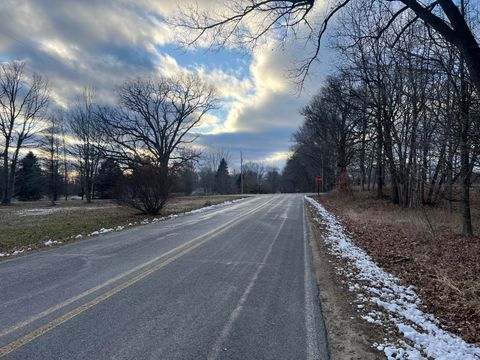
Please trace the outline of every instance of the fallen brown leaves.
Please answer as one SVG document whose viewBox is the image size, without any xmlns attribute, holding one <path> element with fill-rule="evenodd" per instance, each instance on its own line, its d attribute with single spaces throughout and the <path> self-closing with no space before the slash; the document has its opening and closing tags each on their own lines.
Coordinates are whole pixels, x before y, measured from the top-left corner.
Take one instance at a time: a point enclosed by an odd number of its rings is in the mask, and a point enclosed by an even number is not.
<svg viewBox="0 0 480 360">
<path fill-rule="evenodd" d="M 417 209 L 403 209 L 390 203 L 386 200 L 377 200 L 369 193 L 356 191 L 349 195 L 332 194 L 316 197 L 326 208 L 337 216 L 351 234 L 354 242 L 366 251 L 381 267 L 400 278 L 403 283 L 416 286 L 417 292 L 422 298 L 424 310 L 433 314 L 440 320 L 442 327 L 460 336 L 470 343 L 480 344 L 480 237 L 467 238 L 457 234 L 458 214 L 449 215 L 445 210 L 429 208 Z"/>
</svg>

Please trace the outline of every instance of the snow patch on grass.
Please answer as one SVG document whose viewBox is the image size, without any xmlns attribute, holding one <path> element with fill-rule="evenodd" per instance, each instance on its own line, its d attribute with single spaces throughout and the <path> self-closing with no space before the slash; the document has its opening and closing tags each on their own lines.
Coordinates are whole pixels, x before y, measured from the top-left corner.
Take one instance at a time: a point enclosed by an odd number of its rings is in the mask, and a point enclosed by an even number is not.
<svg viewBox="0 0 480 360">
<path fill-rule="evenodd" d="M 220 203 L 215 205 L 211 205 L 203 207 L 196 209 L 183 213 L 184 215 L 189 214 L 201 213 L 207 211 L 228 205 L 230 205 L 240 201 L 244 200 L 243 198 L 241 199 L 231 200 Z"/>
<path fill-rule="evenodd" d="M 399 279 L 381 268 L 360 248 L 354 245 L 349 234 L 330 212 L 312 198 L 306 196 L 305 200 L 315 208 L 319 216 L 315 216 L 315 221 L 326 227 L 326 235 L 324 239 L 332 254 L 346 261 L 349 266 L 341 271 L 350 280 L 348 287 L 350 291 L 362 291 L 362 296 L 357 297 L 358 302 L 379 307 L 385 314 L 379 311 L 370 312 L 362 317 L 367 321 L 373 323 L 389 323 L 395 325 L 406 341 L 396 341 L 392 339 L 385 338 L 383 344 L 374 344 L 375 348 L 384 352 L 388 359 L 422 359 L 429 358 L 446 360 L 453 359 L 471 360 L 480 359 L 480 348 L 467 343 L 457 336 L 440 328 L 438 320 L 432 315 L 423 312 L 418 306 L 422 303 L 413 286 L 401 286 Z"/>
<path fill-rule="evenodd" d="M 66 211 L 69 209 L 67 208 L 55 208 L 51 207 L 53 208 L 38 208 L 21 210 L 16 212 L 15 214 L 22 216 L 36 216 L 49 215 L 58 212 L 62 211 Z"/>
<path fill-rule="evenodd" d="M 159 218 L 155 218 L 150 221 L 153 223 L 165 220 L 187 215 L 201 213 L 214 209 L 224 207 L 235 203 L 243 200 L 246 198 L 240 198 L 242 199 L 238 199 L 226 201 L 218 204 L 212 205 L 207 206 L 196 209 L 181 213 L 173 214 L 172 214 L 168 216 Z"/>
<path fill-rule="evenodd" d="M 102 228 L 89 234 L 88 236 L 92 236 L 104 234 L 114 231 L 116 230 L 112 228 Z"/>
<path fill-rule="evenodd" d="M 230 200 L 214 205 L 207 206 L 197 209 L 181 213 L 169 215 L 169 216 L 150 219 L 147 218 L 139 222 L 131 222 L 124 226 L 118 226 L 115 228 L 104 228 L 94 231 L 87 235 L 87 237 L 100 235 L 112 232 L 116 232 L 124 230 L 127 227 L 131 227 L 137 225 L 145 225 L 174 218 L 181 216 L 205 212 L 214 209 L 223 207 L 244 200 L 245 198 Z M 66 207 L 61 208 L 41 208 L 18 211 L 17 214 L 23 216 L 34 215 L 46 215 L 60 211 L 84 209 L 95 209 L 97 208 L 73 207 L 70 208 Z M 31 251 L 32 247 L 26 247 L 12 252 L 2 253 L 0 251 L 0 258 L 4 257 L 17 256 L 27 251 Z M 49 239 L 49 240 L 43 242 L 43 246 L 50 247 L 50 246 L 62 244 L 62 241 Z M 78 240 L 83 238 L 83 234 L 78 234 L 76 235 L 70 236 L 70 239 L 76 239 Z"/>
<path fill-rule="evenodd" d="M 15 214 L 23 217 L 28 216 L 43 216 L 53 214 L 59 212 L 64 212 L 84 210 L 97 210 L 102 208 L 106 208 L 110 206 L 99 207 L 99 206 L 95 207 L 91 206 L 91 207 L 80 206 L 78 207 L 57 207 L 39 208 L 35 208 L 20 210 L 15 212 Z"/>
<path fill-rule="evenodd" d="M 168 216 L 150 219 L 146 218 L 139 222 L 131 222 L 124 226 L 117 226 L 115 229 L 111 228 L 102 228 L 87 235 L 90 236 L 95 236 L 107 233 L 114 231 L 121 231 L 125 229 L 125 227 L 131 227 L 137 225 L 147 225 L 152 223 L 156 223 L 162 221 L 187 215 L 200 213 L 205 212 L 210 210 L 227 206 L 243 200 L 245 199 L 243 198 L 239 199 L 231 200 L 214 205 L 207 206 L 189 211 L 175 214 L 172 214 Z"/>
<path fill-rule="evenodd" d="M 62 242 L 60 241 L 50 239 L 44 242 L 45 247 L 46 246 L 51 246 L 57 244 L 62 244 Z"/>
</svg>

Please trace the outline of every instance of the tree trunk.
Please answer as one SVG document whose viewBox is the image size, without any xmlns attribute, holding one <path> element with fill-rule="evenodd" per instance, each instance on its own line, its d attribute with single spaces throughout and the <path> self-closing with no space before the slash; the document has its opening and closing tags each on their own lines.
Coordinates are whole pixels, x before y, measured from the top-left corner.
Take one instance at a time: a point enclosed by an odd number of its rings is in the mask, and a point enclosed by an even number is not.
<svg viewBox="0 0 480 360">
<path fill-rule="evenodd" d="M 470 157 L 469 134 L 469 120 L 467 114 L 463 113 L 461 116 L 461 122 L 462 122 L 460 151 L 461 169 L 462 200 L 463 233 L 465 236 L 472 236 L 473 234 L 470 205 L 470 197 L 471 175 Z"/>
<path fill-rule="evenodd" d="M 378 199 L 382 199 L 384 195 L 383 190 L 383 183 L 384 185 L 383 176 L 383 131 L 380 119 L 377 119 L 377 135 L 376 158 L 376 162 L 377 164 L 376 169 L 377 187 L 376 196 Z"/>
<path fill-rule="evenodd" d="M 361 187 L 362 191 L 365 191 L 366 175 L 366 168 L 365 164 L 366 160 L 366 140 L 367 126 L 367 122 L 366 117 L 363 117 L 362 122 L 362 127 L 361 148 L 360 159 L 361 181 Z"/>
<path fill-rule="evenodd" d="M 8 181 L 6 186 L 7 190 L 7 196 L 6 200 L 7 200 L 6 204 L 11 204 L 12 199 L 14 195 L 15 189 L 15 181 L 16 173 L 15 175 L 16 165 L 16 159 L 13 159 L 11 163 L 9 172 Z"/>
<path fill-rule="evenodd" d="M 472 34 L 469 34 L 469 41 L 465 44 L 462 52 L 464 55 L 471 79 L 474 84 L 476 88 L 478 93 L 480 93 L 480 48 L 474 39 Z"/>
<path fill-rule="evenodd" d="M 470 182 L 471 178 L 469 170 L 462 178 L 462 206 L 463 228 L 463 235 L 468 236 L 473 236 L 473 230 L 471 217 L 470 200 Z M 462 161 L 462 170 L 463 168 L 463 160 Z M 463 153 L 461 158 L 463 159 Z"/>
<path fill-rule="evenodd" d="M 385 154 L 388 161 L 390 176 L 390 199 L 393 204 L 400 204 L 398 180 L 398 175 L 395 163 L 392 146 L 392 139 L 390 131 L 390 124 L 387 126 L 386 124 L 384 133 L 385 139 L 384 144 Z"/>
<path fill-rule="evenodd" d="M 85 194 L 87 204 L 92 202 L 92 181 L 90 177 L 91 176 L 86 176 L 85 181 Z"/>
<path fill-rule="evenodd" d="M 3 169 L 2 174 L 4 187 L 2 197 L 2 204 L 7 205 L 11 204 L 11 197 L 9 193 L 9 189 L 8 185 L 9 181 L 9 176 L 8 155 L 8 150 L 5 150 L 3 156 Z"/>
<path fill-rule="evenodd" d="M 458 48 L 467 65 L 469 71 L 470 77 L 478 92 L 480 92 L 480 47 L 465 18 L 465 4 L 463 0 L 461 2 L 461 9 L 451 0 L 443 0 L 438 2 L 453 27 L 446 25 L 444 21 L 434 16 L 431 12 L 426 9 L 415 0 L 400 0 L 407 6 L 415 12 L 418 17 L 441 34 L 447 41 Z"/>
<path fill-rule="evenodd" d="M 470 205 L 470 197 L 471 175 L 472 170 L 470 162 L 470 145 L 469 141 L 470 125 L 469 102 L 468 85 L 465 79 L 464 63 L 464 59 L 461 57 L 460 66 L 460 75 L 461 79 L 460 90 L 460 111 L 459 115 L 460 119 L 460 151 L 461 171 L 462 193 L 462 206 L 463 228 L 463 235 L 468 236 L 472 236 L 473 232 Z"/>
<path fill-rule="evenodd" d="M 453 214 L 453 198 L 452 200 L 453 194 L 453 164 L 454 156 L 453 149 L 452 140 L 450 137 L 449 142 L 448 154 L 447 169 L 447 182 L 448 204 L 448 208 L 449 214 Z"/>
</svg>

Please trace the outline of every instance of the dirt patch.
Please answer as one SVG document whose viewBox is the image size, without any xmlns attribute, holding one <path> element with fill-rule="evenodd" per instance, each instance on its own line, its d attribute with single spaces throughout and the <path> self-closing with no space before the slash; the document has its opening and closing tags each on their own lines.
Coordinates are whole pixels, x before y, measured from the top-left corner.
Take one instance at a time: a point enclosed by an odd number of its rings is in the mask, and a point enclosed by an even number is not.
<svg viewBox="0 0 480 360">
<path fill-rule="evenodd" d="M 345 286 L 346 280 L 335 272 L 336 264 L 340 260 L 329 254 L 323 239 L 324 231 L 317 222 L 312 221 L 310 211 L 308 211 L 310 242 L 312 250 L 317 282 L 320 290 L 319 294 L 322 307 L 322 312 L 326 327 L 330 353 L 332 360 L 354 360 L 385 359 L 384 355 L 371 346 L 375 343 L 381 343 L 383 339 L 383 330 L 379 327 L 365 322 L 359 315 L 354 306 L 354 296 Z"/>
<path fill-rule="evenodd" d="M 402 283 L 414 285 L 423 302 L 421 306 L 424 312 L 433 313 L 440 321 L 442 327 L 458 335 L 468 342 L 480 345 L 480 259 L 480 238 L 465 238 L 458 233 L 458 214 L 449 215 L 445 209 L 437 208 L 405 209 L 392 205 L 386 200 L 375 200 L 372 194 L 355 191 L 352 196 L 342 196 L 338 194 L 320 196 L 316 198 L 329 211 L 335 214 L 350 233 L 355 244 L 363 249 L 384 269 L 400 278 Z"/>
</svg>

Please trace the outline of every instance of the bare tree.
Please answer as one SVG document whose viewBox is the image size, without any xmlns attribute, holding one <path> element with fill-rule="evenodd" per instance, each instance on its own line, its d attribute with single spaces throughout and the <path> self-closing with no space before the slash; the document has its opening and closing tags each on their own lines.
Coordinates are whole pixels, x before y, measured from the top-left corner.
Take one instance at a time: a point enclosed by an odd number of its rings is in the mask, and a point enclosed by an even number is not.
<svg viewBox="0 0 480 360">
<path fill-rule="evenodd" d="M 44 156 L 47 170 L 49 194 L 52 205 L 55 205 L 59 195 L 60 177 L 61 153 L 63 144 L 62 141 L 62 131 L 64 119 L 60 111 L 54 111 L 47 118 L 47 125 L 42 131 L 41 147 L 45 154 Z"/>
<path fill-rule="evenodd" d="M 134 169 L 143 164 L 155 166 L 155 180 L 160 190 L 150 193 L 160 199 L 152 202 L 155 206 L 143 207 L 142 211 L 153 214 L 158 213 L 167 201 L 170 187 L 170 174 L 183 164 L 197 158 L 198 154 L 191 149 L 191 145 L 197 137 L 191 132 L 201 121 L 206 113 L 218 107 L 218 102 L 214 88 L 203 83 L 196 75 L 186 75 L 176 78 L 138 78 L 127 81 L 118 90 L 119 108 L 103 108 L 100 112 L 102 130 L 108 139 L 106 151 L 109 157 L 116 159 L 127 167 Z"/>
<path fill-rule="evenodd" d="M 15 181 L 15 175 L 19 156 L 21 149 L 29 145 L 29 141 L 39 130 L 39 121 L 48 104 L 48 83 L 39 75 L 34 73 L 30 78 L 26 75 L 24 62 L 15 61 L 11 63 L 5 63 L 0 65 L 0 134 L 2 137 L 1 144 L 3 149 L 1 155 L 3 159 L 3 175 L 4 191 L 2 195 L 2 204 L 10 204 L 14 193 Z"/>
<path fill-rule="evenodd" d="M 311 167 L 305 165 L 304 161 L 304 156 L 296 152 L 293 152 L 292 156 L 288 159 L 285 166 L 282 171 L 281 178 L 281 183 L 280 187 L 282 192 L 310 192 L 315 191 L 315 182 L 314 177 L 308 168 Z"/>
<path fill-rule="evenodd" d="M 383 197 L 383 192 L 389 193 L 391 201 L 404 207 L 437 205 L 446 199 L 451 210 L 452 200 L 461 203 L 463 223 L 463 234 L 469 236 L 473 234 L 472 217 L 470 210 L 470 191 L 475 164 L 480 153 L 479 111 L 480 107 L 480 97 L 469 80 L 464 57 L 456 48 L 420 24 L 412 24 L 408 26 L 391 25 L 380 38 L 369 35 L 377 29 L 382 29 L 391 17 L 391 11 L 379 2 L 369 8 L 353 7 L 343 14 L 341 24 L 337 30 L 338 48 L 343 56 L 344 61 L 339 72 L 344 77 L 346 73 L 352 84 L 348 92 L 328 91 L 335 96 L 322 96 L 313 101 L 304 113 L 305 122 L 295 135 L 295 160 L 309 172 L 317 170 L 320 163 L 322 171 L 331 172 L 344 158 L 343 144 L 349 144 L 347 167 L 352 180 L 364 176 L 366 163 L 371 170 L 376 163 L 378 197 Z M 335 141 L 338 128 L 340 134 L 349 128 L 343 125 L 356 124 L 348 134 L 349 142 Z M 348 109 L 347 123 L 343 123 L 337 114 Z M 343 87 L 349 84 L 345 81 L 341 81 Z M 456 186 L 462 191 L 453 191 Z"/>
<path fill-rule="evenodd" d="M 64 200 L 67 202 L 69 194 L 69 171 L 70 163 L 68 159 L 68 155 L 69 151 L 66 140 L 67 136 L 68 127 L 66 123 L 65 119 L 60 122 L 60 132 L 62 147 L 62 168 L 63 192 Z M 66 116 L 63 113 L 62 116 Z"/>
<path fill-rule="evenodd" d="M 79 174 L 80 174 L 83 192 L 82 193 L 85 197 L 87 202 L 91 203 L 94 193 L 94 181 L 97 174 L 102 154 L 101 148 L 104 143 L 103 133 L 98 130 L 97 106 L 95 102 L 95 91 L 91 88 L 85 88 L 83 94 L 78 98 L 76 103 L 69 112 L 69 124 L 71 131 L 75 138 L 75 142 L 70 148 L 71 154 L 77 158 Z"/>
<path fill-rule="evenodd" d="M 222 159 L 224 159 L 229 164 L 231 160 L 231 153 L 229 149 L 221 146 L 218 147 L 212 147 L 202 154 L 202 159 L 201 163 L 202 163 L 204 167 L 207 167 L 213 171 L 216 171 L 218 168 Z"/>
<path fill-rule="evenodd" d="M 212 147 L 207 150 L 201 154 L 200 164 L 201 170 L 201 183 L 206 193 L 213 193 L 215 186 L 215 175 L 223 158 L 229 164 L 231 159 L 231 154 L 229 149 L 219 146 L 221 147 Z"/>
<path fill-rule="evenodd" d="M 358 141 L 358 127 L 362 118 L 359 113 L 359 107 L 356 103 L 354 94 L 357 90 L 345 74 L 335 77 L 329 77 L 326 84 L 321 90 L 319 94 L 303 109 L 302 113 L 306 119 L 304 126 L 316 136 L 318 140 L 331 147 L 336 152 L 337 166 L 337 177 L 341 176 L 346 177 L 347 168 L 350 164 L 354 154 L 355 146 Z"/>
<path fill-rule="evenodd" d="M 245 193 L 258 193 L 262 192 L 262 184 L 264 180 L 266 174 L 266 170 L 265 165 L 261 162 L 255 162 L 251 161 L 243 164 L 244 180 Z"/>
<path fill-rule="evenodd" d="M 279 173 L 277 168 L 273 167 L 268 167 L 266 173 L 263 183 L 263 187 L 266 193 L 276 193 L 279 191 L 280 187 L 280 181 L 281 177 Z"/>
<path fill-rule="evenodd" d="M 174 21 L 176 25 L 187 29 L 194 32 L 193 40 L 187 40 L 187 44 L 194 44 L 207 35 L 211 36 L 211 44 L 223 46 L 228 41 L 236 42 L 241 45 L 254 46 L 260 38 L 269 33 L 280 39 L 284 39 L 290 36 L 305 40 L 312 50 L 306 54 L 305 59 L 298 68 L 298 75 L 304 79 L 313 63 L 319 59 L 322 38 L 332 18 L 351 3 L 362 1 L 367 8 L 372 5 L 375 0 L 342 0 L 333 2 L 327 9 L 322 21 L 315 18 L 317 12 L 313 10 L 315 6 L 321 6 L 321 2 L 317 0 L 287 0 L 283 1 L 269 0 L 236 0 L 231 2 L 224 12 L 220 14 L 192 9 L 183 12 L 181 18 Z M 405 29 L 419 19 L 429 28 L 432 28 L 449 43 L 457 48 L 464 57 L 472 80 L 479 92 L 480 90 L 480 47 L 472 29 L 467 20 L 465 15 L 453 0 L 438 0 L 425 3 L 414 0 L 383 0 L 383 4 L 394 6 L 390 18 L 375 36 L 379 36 L 406 12 L 411 12 L 413 16 L 404 26 Z"/>
</svg>

